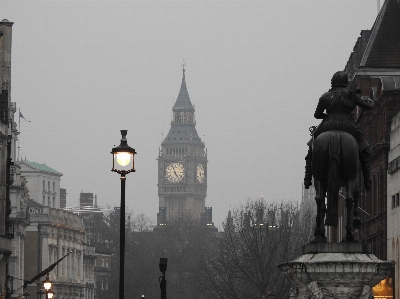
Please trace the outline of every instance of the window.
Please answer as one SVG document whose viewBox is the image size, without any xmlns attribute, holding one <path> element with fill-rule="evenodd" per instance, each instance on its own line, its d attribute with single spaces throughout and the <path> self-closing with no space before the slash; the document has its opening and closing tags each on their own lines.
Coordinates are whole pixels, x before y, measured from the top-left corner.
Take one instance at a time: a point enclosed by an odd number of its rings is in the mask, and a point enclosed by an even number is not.
<svg viewBox="0 0 400 299">
<path fill-rule="evenodd" d="M 53 182 L 53 192 L 55 192 L 55 182 Z"/>
<path fill-rule="evenodd" d="M 106 259 L 106 267 L 109 267 L 109 261 L 110 260 Z"/>
<path fill-rule="evenodd" d="M 106 278 L 105 283 L 105 290 L 108 290 L 108 278 Z"/>
<path fill-rule="evenodd" d="M 392 207 L 390 208 L 394 209 L 395 207 L 395 195 L 392 195 Z"/>
<path fill-rule="evenodd" d="M 0 119 L 3 123 L 7 124 L 8 122 L 8 102 L 8 90 L 2 90 L 1 94 L 0 95 Z"/>
<path fill-rule="evenodd" d="M 104 290 L 104 284 L 102 279 L 101 284 L 101 290 Z"/>
<path fill-rule="evenodd" d="M 102 259 L 102 263 L 101 266 L 104 267 L 104 259 Z"/>
<path fill-rule="evenodd" d="M 45 196 L 43 196 L 43 204 L 45 207 Z"/>
<path fill-rule="evenodd" d="M 395 207 L 398 207 L 399 205 L 399 194 L 398 192 L 395 196 L 396 198 Z"/>
<path fill-rule="evenodd" d="M 48 180 L 48 191 L 50 191 L 50 182 Z"/>
<path fill-rule="evenodd" d="M 45 180 L 43 180 L 43 190 L 45 190 Z"/>
</svg>

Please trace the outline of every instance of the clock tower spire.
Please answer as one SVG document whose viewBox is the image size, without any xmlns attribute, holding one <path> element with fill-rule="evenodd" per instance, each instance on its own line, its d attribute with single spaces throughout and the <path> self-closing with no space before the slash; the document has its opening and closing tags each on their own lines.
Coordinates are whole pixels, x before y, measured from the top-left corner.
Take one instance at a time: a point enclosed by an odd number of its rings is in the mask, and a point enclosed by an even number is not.
<svg viewBox="0 0 400 299">
<path fill-rule="evenodd" d="M 181 87 L 176 101 L 172 109 L 171 127 L 167 135 L 161 144 L 158 159 L 158 182 L 159 210 L 157 221 L 157 226 L 167 225 L 169 222 L 179 220 L 200 220 L 207 225 L 212 225 L 212 209 L 205 207 L 205 202 L 207 187 L 207 151 L 204 143 L 200 138 L 196 130 L 195 109 L 191 102 L 186 84 L 185 71 L 185 63 L 183 63 L 183 73 Z"/>
</svg>

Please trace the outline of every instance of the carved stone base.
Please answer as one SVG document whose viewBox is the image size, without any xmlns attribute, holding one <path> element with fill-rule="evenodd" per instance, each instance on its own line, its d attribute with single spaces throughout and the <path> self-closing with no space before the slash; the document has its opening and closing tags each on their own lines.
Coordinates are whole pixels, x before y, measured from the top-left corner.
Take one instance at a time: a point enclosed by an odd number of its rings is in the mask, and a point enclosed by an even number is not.
<svg viewBox="0 0 400 299">
<path fill-rule="evenodd" d="M 370 253 L 369 247 L 360 243 L 319 243 L 303 245 L 303 255 L 295 260 L 278 266 L 297 289 L 297 299 L 367 299 L 372 298 L 371 288 L 386 277 L 390 273 L 390 269 L 395 266 L 393 261 L 384 261 L 380 260 L 374 255 Z"/>
</svg>

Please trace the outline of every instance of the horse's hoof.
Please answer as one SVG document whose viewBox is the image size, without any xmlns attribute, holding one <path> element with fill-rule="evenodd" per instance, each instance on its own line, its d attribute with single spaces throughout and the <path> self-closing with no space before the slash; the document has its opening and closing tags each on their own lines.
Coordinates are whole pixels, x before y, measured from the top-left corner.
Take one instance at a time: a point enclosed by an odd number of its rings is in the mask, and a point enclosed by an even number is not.
<svg viewBox="0 0 400 299">
<path fill-rule="evenodd" d="M 353 222 L 353 228 L 355 229 L 359 229 L 361 226 L 361 220 L 359 219 L 354 219 Z"/>
</svg>

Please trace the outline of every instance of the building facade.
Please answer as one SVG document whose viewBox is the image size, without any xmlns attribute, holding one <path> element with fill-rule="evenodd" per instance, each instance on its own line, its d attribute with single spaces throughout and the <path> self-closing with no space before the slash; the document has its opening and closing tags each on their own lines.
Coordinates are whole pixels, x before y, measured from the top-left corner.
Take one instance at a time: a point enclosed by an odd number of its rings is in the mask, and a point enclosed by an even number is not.
<svg viewBox="0 0 400 299">
<path fill-rule="evenodd" d="M 85 289 L 85 285 L 83 269 L 84 253 L 84 247 L 83 243 L 85 234 L 84 222 L 82 217 L 70 212 L 41 205 L 35 201 L 29 200 L 30 224 L 26 230 L 26 244 L 30 245 L 25 247 L 25 256 L 29 256 L 29 261 L 25 259 L 25 277 L 29 280 L 58 260 L 65 257 L 49 274 L 51 282 L 53 280 L 53 290 L 55 293 L 55 298 L 72 299 L 77 299 L 88 294 Z M 42 287 L 41 280 L 44 279 L 40 279 L 35 283 L 28 285 L 27 290 L 29 294 L 34 296 Z M 88 299 L 92 299 L 95 297 L 84 297 Z"/>
<path fill-rule="evenodd" d="M 11 254 L 11 240 L 13 237 L 12 223 L 10 220 L 11 207 L 10 192 L 10 184 L 11 148 L 12 144 L 11 135 L 12 133 L 9 126 L 10 120 L 10 114 L 11 74 L 11 53 L 12 27 L 13 23 L 3 19 L 0 23 L 0 73 L 1 81 L 0 108 L 0 298 L 6 298 L 7 294 L 11 292 L 9 283 L 7 286 L 7 277 L 9 274 L 9 258 Z"/>
<path fill-rule="evenodd" d="M 118 233 L 118 227 L 115 226 L 116 221 L 112 220 L 107 224 L 106 217 L 104 214 L 105 209 L 97 206 L 97 196 L 92 193 L 80 193 L 80 206 L 75 208 L 71 207 L 65 208 L 65 210 L 81 216 L 83 219 L 85 227 L 84 250 L 84 261 L 83 265 L 84 281 L 85 286 L 84 291 L 85 298 L 90 299 L 101 299 L 110 298 L 112 295 L 109 285 L 111 280 L 111 260 L 112 256 L 115 252 L 115 242 L 114 238 Z M 109 218 L 113 218 L 112 212 Z"/>
<path fill-rule="evenodd" d="M 358 232 L 361 242 L 372 244 L 372 251 L 379 259 L 387 260 L 387 211 L 391 203 L 388 199 L 387 176 L 389 157 L 391 122 L 396 113 L 400 111 L 400 98 L 398 82 L 400 74 L 400 26 L 400 20 L 399 16 L 400 4 L 397 0 L 386 0 L 371 30 L 362 30 L 345 68 L 345 72 L 349 74 L 350 89 L 354 90 L 358 88 L 362 90 L 362 95 L 368 96 L 375 101 L 375 107 L 363 115 L 359 125 L 371 147 L 371 168 L 372 190 L 368 192 L 362 192 L 360 202 L 360 213 L 362 224 L 361 228 Z M 363 181 L 360 172 L 360 190 L 364 190 Z M 357 108 L 355 118 L 360 114 L 361 110 Z"/>
<path fill-rule="evenodd" d="M 159 211 L 157 219 L 157 225 L 161 226 L 171 221 L 181 220 L 185 219 L 190 220 L 197 220 L 206 219 L 212 224 L 212 216 L 210 217 L 211 210 L 206 211 L 205 202 L 207 191 L 207 151 L 204 143 L 200 138 L 196 130 L 195 109 L 190 100 L 185 79 L 185 68 L 183 68 L 183 74 L 181 86 L 177 99 L 172 109 L 172 115 L 171 126 L 168 134 L 162 142 L 158 158 L 158 181 Z"/>
<path fill-rule="evenodd" d="M 12 255 L 10 256 L 9 265 L 9 274 L 13 277 L 18 279 L 12 279 L 13 291 L 20 290 L 12 295 L 12 297 L 20 295 L 24 277 L 24 262 L 25 258 L 24 253 L 26 233 L 26 228 L 29 224 L 29 214 L 28 207 L 29 191 L 27 187 L 27 182 L 25 177 L 21 175 L 20 165 L 16 162 L 10 167 L 10 191 L 11 209 L 10 220 L 12 224 L 13 232 L 13 238 L 11 244 Z M 18 134 L 16 122 L 14 120 L 14 116 L 16 111 L 16 104 L 12 101 L 10 112 L 12 116 L 12 124 L 11 128 L 12 136 L 11 157 L 12 161 L 16 161 L 17 148 L 16 143 Z"/>
<path fill-rule="evenodd" d="M 19 161 L 18 163 L 21 169 L 21 174 L 25 177 L 28 182 L 28 187 L 30 196 L 30 200 L 31 199 L 44 206 L 59 209 L 60 207 L 60 183 L 62 174 L 48 166 L 47 165 L 28 161 L 24 161 Z"/>
<path fill-rule="evenodd" d="M 388 260 L 393 260 L 396 262 L 395 267 L 395 277 L 399 277 L 400 273 L 400 206 L 399 202 L 400 190 L 400 112 L 394 116 L 391 124 L 390 143 L 390 147 L 388 159 L 389 159 L 389 163 L 387 181 L 388 181 L 387 188 L 388 207 L 387 210 L 387 238 Z M 395 294 L 400 294 L 400 285 L 398 282 L 395 286 Z"/>
<path fill-rule="evenodd" d="M 91 299 L 98 298 L 97 296 L 96 298 L 95 285 L 95 268 L 96 258 L 95 247 L 85 242 L 83 245 L 84 250 L 83 257 L 83 282 L 84 286 L 83 290 L 84 296 L 85 299 Z"/>
</svg>

